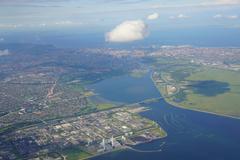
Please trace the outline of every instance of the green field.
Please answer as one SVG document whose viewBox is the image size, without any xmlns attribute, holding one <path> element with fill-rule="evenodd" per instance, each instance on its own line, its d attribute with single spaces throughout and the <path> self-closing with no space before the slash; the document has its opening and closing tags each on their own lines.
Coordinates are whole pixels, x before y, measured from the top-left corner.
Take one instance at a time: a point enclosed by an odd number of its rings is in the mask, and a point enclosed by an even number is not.
<svg viewBox="0 0 240 160">
<path fill-rule="evenodd" d="M 190 61 L 179 60 L 172 58 L 166 57 L 168 58 L 163 57 L 156 60 L 153 64 L 154 70 L 157 74 L 153 75 L 153 79 L 157 88 L 165 98 L 165 100 L 173 105 L 189 109 L 204 111 L 224 115 L 232 116 L 236 117 L 240 117 L 240 72 L 223 69 L 217 69 L 212 67 L 208 67 L 194 64 L 188 62 Z M 211 96 L 197 92 L 191 85 L 198 82 L 205 82 L 207 81 L 213 81 L 217 83 L 224 84 L 228 86 L 227 90 L 216 94 Z M 210 86 L 201 88 L 202 91 L 207 93 L 214 89 L 218 93 L 219 88 L 215 86 L 210 85 Z M 168 93 L 167 86 L 171 85 L 177 88 L 177 91 L 171 94 Z"/>
<path fill-rule="evenodd" d="M 72 148 L 65 149 L 63 152 L 63 153 L 66 157 L 67 160 L 78 160 L 85 159 L 91 156 L 92 155 L 88 153 L 84 151 L 83 151 L 77 147 L 70 147 Z"/>
<path fill-rule="evenodd" d="M 214 96 L 207 96 L 196 93 L 189 89 L 188 89 L 183 92 L 184 100 L 178 103 L 174 102 L 172 98 L 167 98 L 167 101 L 176 105 L 186 108 L 191 109 L 195 109 L 203 111 L 211 112 L 219 114 L 222 114 L 230 116 L 240 117 L 240 73 L 238 72 L 220 69 L 215 69 L 207 68 L 199 72 L 193 73 L 188 77 L 184 80 L 191 81 L 202 81 L 211 80 L 228 83 L 230 88 L 230 91 Z"/>
<path fill-rule="evenodd" d="M 98 103 L 100 104 L 96 104 L 97 109 L 100 110 L 105 110 L 110 109 L 114 107 L 115 107 L 115 105 L 110 103 Z"/>
</svg>

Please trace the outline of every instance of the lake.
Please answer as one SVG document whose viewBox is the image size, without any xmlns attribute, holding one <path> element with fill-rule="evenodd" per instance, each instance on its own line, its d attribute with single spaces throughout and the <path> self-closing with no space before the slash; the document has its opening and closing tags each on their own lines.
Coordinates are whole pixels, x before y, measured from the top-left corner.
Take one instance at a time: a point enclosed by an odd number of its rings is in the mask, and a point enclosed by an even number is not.
<svg viewBox="0 0 240 160">
<path fill-rule="evenodd" d="M 152 150 L 161 148 L 162 152 L 148 153 L 143 153 L 127 150 L 105 154 L 98 157 L 92 158 L 92 160 L 112 160 L 110 159 L 119 160 L 155 160 L 159 159 L 166 160 L 240 160 L 240 120 L 205 113 L 187 110 L 175 107 L 167 103 L 163 100 L 159 101 L 148 105 L 151 109 L 151 110 L 141 113 L 141 115 L 157 122 L 167 131 L 168 136 L 165 138 L 136 146 L 136 148 L 143 150 Z M 148 73 L 146 76 L 139 78 L 135 78 L 126 75 L 112 78 L 102 81 L 90 86 L 94 90 L 105 98 L 114 101 L 125 103 L 131 103 L 140 101 L 145 99 L 162 96 L 157 91 L 152 82 Z"/>
</svg>

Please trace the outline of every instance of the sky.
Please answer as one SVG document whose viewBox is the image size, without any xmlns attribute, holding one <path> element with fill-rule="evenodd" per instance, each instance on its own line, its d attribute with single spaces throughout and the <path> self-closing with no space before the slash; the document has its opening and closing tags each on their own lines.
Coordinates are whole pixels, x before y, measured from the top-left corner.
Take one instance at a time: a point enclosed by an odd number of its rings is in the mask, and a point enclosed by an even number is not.
<svg viewBox="0 0 240 160">
<path fill-rule="evenodd" d="M 240 0 L 190 0 L 132 0 L 53 0 L 0 0 L 0 28 L 5 29 L 27 27 L 60 27 L 81 26 L 85 27 L 94 26 L 112 26 L 122 22 L 122 21 L 129 20 L 145 19 L 150 14 L 155 13 L 159 14 L 158 22 L 161 27 L 175 27 L 199 25 L 199 26 L 210 25 L 220 25 L 228 27 L 240 27 Z"/>
<path fill-rule="evenodd" d="M 126 42 L 144 39 L 148 35 L 152 32 L 161 29 L 187 29 L 208 27 L 240 29 L 240 0 L 168 0 L 0 0 L 0 39 L 1 37 L 1 32 L 7 32 L 22 30 L 37 30 L 68 29 L 74 28 L 82 31 L 83 32 L 102 32 L 105 36 L 105 41 L 111 42 Z M 128 33 L 124 35 L 122 34 L 128 31 Z M 125 36 L 130 35 L 130 37 Z"/>
</svg>

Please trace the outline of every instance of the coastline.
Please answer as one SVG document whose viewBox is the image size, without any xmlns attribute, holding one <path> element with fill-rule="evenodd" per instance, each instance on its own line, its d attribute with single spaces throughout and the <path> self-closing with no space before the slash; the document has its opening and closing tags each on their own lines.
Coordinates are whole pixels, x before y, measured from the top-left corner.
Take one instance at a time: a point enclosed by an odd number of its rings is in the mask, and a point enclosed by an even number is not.
<svg viewBox="0 0 240 160">
<path fill-rule="evenodd" d="M 174 107 L 183 109 L 193 111 L 200 112 L 213 115 L 218 116 L 226 117 L 229 118 L 236 119 L 240 120 L 240 117 L 233 116 L 225 114 L 216 113 L 214 112 L 206 111 L 198 109 L 187 108 L 183 106 L 176 104 L 167 100 L 166 97 L 162 96 L 164 97 L 160 97 L 165 100 L 165 102 L 169 104 Z M 153 73 L 151 73 L 151 79 L 154 85 L 160 94 L 161 96 L 162 94 L 160 90 L 159 90 L 154 80 L 153 79 Z"/>
<path fill-rule="evenodd" d="M 240 117 L 230 116 L 232 115 L 223 114 L 212 112 L 202 110 L 198 109 L 187 108 L 183 106 L 176 104 L 175 103 L 168 100 L 167 97 L 164 96 L 163 97 L 161 92 L 156 85 L 155 81 L 154 81 L 152 76 L 153 71 L 150 75 L 150 77 L 155 87 L 158 91 L 160 94 L 162 96 L 155 99 L 164 99 L 166 103 L 170 104 L 173 108 L 174 107 L 187 110 L 193 111 L 200 112 L 212 115 L 225 117 L 229 118 L 236 119 L 240 120 Z M 86 160 L 97 157 L 103 155 L 120 151 L 129 150 L 135 151 L 138 152 L 145 152 L 144 150 L 138 150 L 138 151 L 134 149 L 134 147 L 129 146 L 125 145 L 118 148 L 116 148 L 112 150 L 104 152 L 97 153 L 81 159 L 79 160 Z M 167 132 L 166 131 L 166 135 L 162 137 L 154 139 L 151 140 L 147 142 L 143 142 L 143 143 L 147 143 L 152 141 L 157 140 L 164 138 L 168 136 Z M 159 150 L 145 151 L 147 152 L 145 153 L 152 152 L 160 152 L 161 150 L 160 148 Z M 142 102 L 137 102 L 130 104 L 126 105 L 128 106 L 135 105 L 133 104 L 138 104 L 145 101 L 140 101 Z M 139 145 L 137 144 L 136 144 L 132 146 Z"/>
<path fill-rule="evenodd" d="M 168 101 L 168 100 L 164 98 L 165 102 L 166 102 L 172 106 L 174 107 L 183 109 L 193 111 L 205 113 L 217 116 L 220 116 L 229 118 L 236 119 L 240 120 L 240 117 L 233 116 L 225 114 L 216 113 L 214 112 L 206 111 L 198 109 L 187 108 L 183 106 L 179 105 L 173 103 Z"/>
<path fill-rule="evenodd" d="M 158 152 L 162 149 L 156 150 L 145 151 L 143 150 L 138 150 L 138 151 L 133 148 L 133 147 L 126 145 L 122 146 L 120 148 L 116 148 L 113 150 L 112 150 L 105 152 L 94 154 L 88 157 L 86 157 L 78 160 L 88 160 L 92 158 L 100 156 L 106 154 L 115 152 L 120 151 L 127 150 L 131 150 L 137 152 L 148 152 L 146 153 L 153 152 Z M 165 131 L 166 135 L 164 136 L 159 138 L 155 138 L 148 141 L 147 142 L 139 143 L 134 144 L 133 146 L 137 145 L 151 142 L 157 140 L 167 137 L 167 133 Z"/>
<path fill-rule="evenodd" d="M 91 156 L 79 159 L 80 160 L 88 160 L 92 158 L 100 156 L 106 154 L 119 151 L 128 149 L 127 146 L 121 146 L 123 147 L 119 148 L 109 151 L 95 154 L 91 155 Z"/>
</svg>

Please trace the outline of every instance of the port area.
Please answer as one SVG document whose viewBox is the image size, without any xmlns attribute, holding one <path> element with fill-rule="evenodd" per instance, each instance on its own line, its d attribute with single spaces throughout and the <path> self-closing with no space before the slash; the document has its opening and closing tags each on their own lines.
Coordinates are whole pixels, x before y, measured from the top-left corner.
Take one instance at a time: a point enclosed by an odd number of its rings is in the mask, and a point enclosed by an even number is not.
<svg viewBox="0 0 240 160">
<path fill-rule="evenodd" d="M 145 111 L 147 108 L 137 105 L 135 107 L 123 106 L 125 107 L 111 109 L 81 116 L 74 117 L 62 120 L 53 121 L 49 121 L 44 124 L 39 124 L 39 125 L 21 129 L 16 131 L 5 137 L 8 141 L 10 140 L 14 146 L 14 147 L 21 156 L 20 158 L 35 159 L 35 160 L 40 159 L 52 158 L 57 159 L 68 159 L 72 160 L 77 159 L 87 159 L 90 157 L 96 156 L 110 152 L 123 149 L 128 149 L 132 146 L 142 143 L 144 143 L 167 136 L 166 132 L 155 122 L 139 115 L 139 112 Z"/>
</svg>

